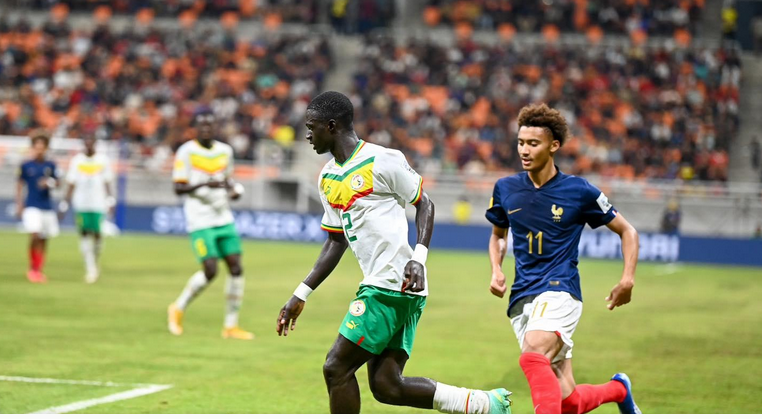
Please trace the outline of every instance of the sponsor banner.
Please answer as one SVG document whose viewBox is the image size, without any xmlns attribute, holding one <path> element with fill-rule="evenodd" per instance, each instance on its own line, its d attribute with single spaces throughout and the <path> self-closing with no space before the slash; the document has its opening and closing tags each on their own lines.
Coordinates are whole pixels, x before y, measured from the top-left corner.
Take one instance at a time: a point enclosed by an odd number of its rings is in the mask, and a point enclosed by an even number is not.
<svg viewBox="0 0 762 419">
<path fill-rule="evenodd" d="M 762 239 L 745 239 L 690 237 L 639 232 L 640 246 L 639 259 L 643 261 L 666 262 L 686 262 L 762 266 Z M 234 211 L 237 231 L 244 238 L 286 241 L 323 242 L 328 234 L 320 228 L 321 215 L 260 211 Z M 155 207 L 127 206 L 124 211 L 121 228 L 125 231 L 143 232 L 161 234 L 186 234 L 184 215 L 181 206 L 163 206 Z M 491 226 L 468 226 L 440 223 L 436 223 L 431 244 L 432 248 L 460 250 L 487 251 Z M 618 236 L 605 228 L 594 230 L 588 229 L 583 232 L 579 246 L 579 258 L 621 259 L 621 243 Z M 14 206 L 12 200 L 0 200 L 0 225 L 19 225 L 19 221 L 13 216 Z M 412 245 L 416 240 L 415 224 L 411 222 L 409 228 L 409 240 Z M 74 227 L 70 212 L 68 216 L 62 223 L 63 227 Z M 512 252 L 512 237 L 508 234 L 508 257 Z"/>
<path fill-rule="evenodd" d="M 258 211 L 234 211 L 236 228 L 240 235 L 245 238 L 289 241 L 320 242 L 326 240 L 326 234 L 321 228 L 321 215 Z M 129 207 L 125 213 L 124 230 L 143 231 L 153 232 L 161 234 L 186 234 L 184 214 L 181 207 L 162 206 L 153 208 L 141 207 Z"/>
<path fill-rule="evenodd" d="M 492 228 L 488 226 L 467 226 L 444 224 L 436 224 L 431 244 L 432 247 L 452 249 L 479 250 L 487 251 Z M 621 259 L 621 242 L 619 236 L 604 227 L 596 230 L 587 229 L 583 231 L 579 246 L 579 256 L 600 259 Z M 687 239 L 672 235 L 639 233 L 640 241 L 639 260 L 650 261 L 673 262 L 680 260 L 680 250 L 681 242 Z M 513 245 L 512 234 L 507 237 L 507 255 L 512 255 Z M 409 238 L 412 243 L 415 239 L 415 227 L 411 225 Z M 745 240 L 735 240 L 741 242 Z"/>
</svg>

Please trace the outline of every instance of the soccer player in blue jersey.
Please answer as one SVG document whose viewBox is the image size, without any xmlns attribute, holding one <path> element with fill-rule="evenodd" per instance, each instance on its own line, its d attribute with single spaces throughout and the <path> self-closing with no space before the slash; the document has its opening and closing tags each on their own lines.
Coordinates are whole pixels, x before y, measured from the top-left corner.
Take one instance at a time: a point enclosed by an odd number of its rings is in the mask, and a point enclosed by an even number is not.
<svg viewBox="0 0 762 419">
<path fill-rule="evenodd" d="M 608 383 L 599 385 L 576 384 L 572 372 L 572 336 L 582 313 L 582 299 L 578 268 L 578 244 L 586 223 L 594 228 L 604 225 L 621 237 L 624 267 L 621 279 L 607 298 L 609 311 L 630 302 L 638 256 L 638 235 L 636 230 L 616 211 L 602 192 L 582 178 L 561 173 L 554 163 L 554 156 L 568 136 L 568 128 L 562 114 L 544 104 L 523 107 L 518 118 L 518 152 L 525 172 L 497 180 L 486 217 L 494 225 L 488 248 L 492 267 L 491 292 L 502 299 L 506 291 L 506 280 L 501 267 L 506 250 L 506 232 L 511 229 L 515 261 L 515 278 L 511 289 L 508 313 L 522 352 L 519 363 L 529 383 L 535 412 L 549 414 L 589 412 L 604 403 L 617 402 L 621 413 L 641 413 L 633 399 L 630 380 L 625 373 L 617 373 Z"/>
<path fill-rule="evenodd" d="M 50 140 L 47 134 L 40 131 L 31 135 L 32 159 L 23 163 L 19 169 L 18 175 L 16 199 L 17 214 L 22 220 L 25 231 L 31 234 L 30 247 L 30 268 L 26 275 L 30 282 L 43 283 L 47 281 L 42 269 L 44 262 L 47 239 L 57 236 L 59 231 L 57 215 L 52 205 L 51 190 L 59 186 L 59 181 L 55 162 L 45 159 Z M 23 194 L 25 186 L 27 193 L 25 200 Z"/>
</svg>

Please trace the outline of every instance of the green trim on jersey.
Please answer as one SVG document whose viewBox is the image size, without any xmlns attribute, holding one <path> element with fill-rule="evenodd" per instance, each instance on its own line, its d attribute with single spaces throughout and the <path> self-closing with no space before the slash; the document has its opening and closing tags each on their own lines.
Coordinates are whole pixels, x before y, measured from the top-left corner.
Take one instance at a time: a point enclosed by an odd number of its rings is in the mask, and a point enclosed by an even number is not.
<svg viewBox="0 0 762 419">
<path fill-rule="evenodd" d="M 352 160 L 358 153 L 360 149 L 364 146 L 365 143 L 361 138 L 353 151 L 347 160 L 342 163 L 339 163 L 334 160 L 335 164 L 340 167 L 342 167 Z"/>
<path fill-rule="evenodd" d="M 367 159 L 355 166 L 351 169 L 345 173 L 341 175 L 331 174 L 329 173 L 323 174 L 322 178 L 327 179 L 342 181 L 354 172 L 369 164 L 373 163 L 376 157 L 374 156 Z"/>
</svg>

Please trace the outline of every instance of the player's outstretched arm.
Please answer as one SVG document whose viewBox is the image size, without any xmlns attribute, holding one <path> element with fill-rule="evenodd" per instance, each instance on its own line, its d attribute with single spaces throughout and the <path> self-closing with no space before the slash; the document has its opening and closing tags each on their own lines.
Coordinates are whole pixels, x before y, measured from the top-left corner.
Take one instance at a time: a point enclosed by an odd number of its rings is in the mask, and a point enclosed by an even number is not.
<svg viewBox="0 0 762 419">
<path fill-rule="evenodd" d="M 298 287 L 287 303 L 283 306 L 279 313 L 276 323 L 276 332 L 283 337 L 288 335 L 289 330 L 294 330 L 297 318 L 303 310 L 307 296 L 321 284 L 330 274 L 335 269 L 348 246 L 347 240 L 343 233 L 330 233 L 313 268 L 304 280 Z"/>
<path fill-rule="evenodd" d="M 490 286 L 490 292 L 499 298 L 503 298 L 507 289 L 505 276 L 502 270 L 502 265 L 507 249 L 506 239 L 507 229 L 495 226 L 494 225 L 490 236 L 489 245 L 489 255 L 492 272 L 492 276 Z"/>
<path fill-rule="evenodd" d="M 435 211 L 435 207 L 433 203 L 426 193 L 422 191 L 420 200 L 415 204 L 416 214 L 417 242 L 413 257 L 406 265 L 404 271 L 405 280 L 403 281 L 402 291 L 419 292 L 424 290 L 425 286 L 425 268 L 424 266 L 433 230 Z"/>
<path fill-rule="evenodd" d="M 624 263 L 624 267 L 621 280 L 612 290 L 609 296 L 604 299 L 609 302 L 607 309 L 612 310 L 616 307 L 629 303 L 631 299 L 632 288 L 634 287 L 635 274 L 638 257 L 639 245 L 639 238 L 636 229 L 619 213 L 612 221 L 607 224 L 608 228 L 620 236 L 622 244 L 621 245 Z"/>
</svg>

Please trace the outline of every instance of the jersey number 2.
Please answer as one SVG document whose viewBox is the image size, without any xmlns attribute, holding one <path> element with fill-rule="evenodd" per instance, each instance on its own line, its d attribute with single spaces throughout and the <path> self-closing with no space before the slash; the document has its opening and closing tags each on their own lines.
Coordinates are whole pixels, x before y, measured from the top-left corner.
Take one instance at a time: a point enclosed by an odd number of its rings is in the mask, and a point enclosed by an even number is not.
<svg viewBox="0 0 762 419">
<path fill-rule="evenodd" d="M 349 229 L 351 229 L 353 226 L 351 219 L 351 215 L 348 213 L 344 213 L 343 212 L 342 217 L 345 222 L 344 226 L 344 230 L 349 242 L 353 242 L 357 240 L 357 236 L 350 236 Z"/>
</svg>

